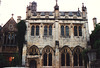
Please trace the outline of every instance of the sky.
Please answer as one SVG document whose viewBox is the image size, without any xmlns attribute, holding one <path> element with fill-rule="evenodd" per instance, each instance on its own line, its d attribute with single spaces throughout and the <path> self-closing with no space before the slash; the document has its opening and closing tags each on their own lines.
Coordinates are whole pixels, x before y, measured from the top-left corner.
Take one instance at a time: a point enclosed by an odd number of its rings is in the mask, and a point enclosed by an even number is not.
<svg viewBox="0 0 100 68">
<path fill-rule="evenodd" d="M 1 25 L 3 26 L 12 16 L 13 13 L 15 15 L 13 16 L 16 22 L 17 20 L 17 16 L 21 16 L 23 20 L 24 19 L 26 18 L 26 8 L 28 4 L 29 6 L 29 2 L 33 2 L 33 1 L 37 2 L 37 11 L 54 11 L 54 7 L 56 3 L 56 0 L 1 0 L 0 9 L 0 25 Z M 97 19 L 98 24 L 100 21 L 100 0 L 58 0 L 59 10 L 62 11 L 77 11 L 79 7 L 80 11 L 82 10 L 82 4 L 83 2 L 85 7 L 86 5 L 87 9 L 88 22 L 89 24 L 88 23 L 89 28 L 89 33 L 90 31 L 90 34 L 93 29 L 93 22 L 92 20 L 95 16 Z"/>
</svg>

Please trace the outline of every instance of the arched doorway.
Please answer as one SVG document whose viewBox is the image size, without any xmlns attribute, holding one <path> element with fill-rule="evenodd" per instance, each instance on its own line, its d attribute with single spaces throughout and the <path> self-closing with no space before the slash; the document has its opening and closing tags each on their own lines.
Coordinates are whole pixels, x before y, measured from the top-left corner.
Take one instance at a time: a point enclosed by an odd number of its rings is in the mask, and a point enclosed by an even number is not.
<svg viewBox="0 0 100 68">
<path fill-rule="evenodd" d="M 31 60 L 30 63 L 30 68 L 37 68 L 37 62 L 35 60 Z"/>
</svg>

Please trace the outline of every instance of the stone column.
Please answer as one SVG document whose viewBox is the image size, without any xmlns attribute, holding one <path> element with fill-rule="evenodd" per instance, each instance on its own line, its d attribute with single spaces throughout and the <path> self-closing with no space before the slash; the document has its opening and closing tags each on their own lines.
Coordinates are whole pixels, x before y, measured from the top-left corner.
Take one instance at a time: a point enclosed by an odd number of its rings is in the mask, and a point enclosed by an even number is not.
<svg viewBox="0 0 100 68">
<path fill-rule="evenodd" d="M 70 67 L 74 67 L 74 59 L 73 54 L 71 59 L 72 61 L 72 66 Z"/>
<path fill-rule="evenodd" d="M 59 40 L 59 25 L 58 20 L 55 20 L 55 40 Z"/>
<path fill-rule="evenodd" d="M 59 57 L 59 51 L 58 47 L 56 47 L 55 58 L 55 62 L 56 60 L 55 64 L 55 68 L 60 68 L 60 67 L 59 63 L 60 65 Z"/>
<path fill-rule="evenodd" d="M 26 49 L 26 44 L 24 44 L 22 56 L 22 66 L 26 66 L 25 65 L 26 53 L 27 47 Z"/>
</svg>

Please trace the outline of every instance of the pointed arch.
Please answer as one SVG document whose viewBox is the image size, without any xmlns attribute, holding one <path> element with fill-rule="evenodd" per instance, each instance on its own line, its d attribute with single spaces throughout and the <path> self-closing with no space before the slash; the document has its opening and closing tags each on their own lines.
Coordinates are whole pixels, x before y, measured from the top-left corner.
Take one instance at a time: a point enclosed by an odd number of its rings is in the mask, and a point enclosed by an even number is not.
<svg viewBox="0 0 100 68">
<path fill-rule="evenodd" d="M 48 45 L 44 47 L 42 51 L 43 61 L 43 66 L 52 66 L 52 60 L 53 60 L 52 56 L 54 55 L 54 51 L 53 48 Z M 47 57 L 45 57 L 45 55 L 46 53 Z M 47 59 L 47 62 L 44 61 L 46 61 L 45 58 Z"/>
<path fill-rule="evenodd" d="M 32 45 L 34 46 L 31 46 L 28 50 L 29 55 L 39 55 L 40 53 L 39 49 L 36 45 Z"/>
<path fill-rule="evenodd" d="M 76 46 L 73 50 L 74 61 L 73 59 L 74 63 L 74 66 L 79 66 L 77 65 L 82 66 L 83 66 L 83 61 L 82 54 L 83 48 L 82 47 L 78 45 L 79 46 Z"/>
<path fill-rule="evenodd" d="M 70 61 L 71 63 L 70 58 L 70 57 L 72 53 L 71 49 L 69 47 L 65 45 L 65 46 L 62 47 L 60 51 L 61 53 L 61 66 L 70 66 Z"/>
</svg>

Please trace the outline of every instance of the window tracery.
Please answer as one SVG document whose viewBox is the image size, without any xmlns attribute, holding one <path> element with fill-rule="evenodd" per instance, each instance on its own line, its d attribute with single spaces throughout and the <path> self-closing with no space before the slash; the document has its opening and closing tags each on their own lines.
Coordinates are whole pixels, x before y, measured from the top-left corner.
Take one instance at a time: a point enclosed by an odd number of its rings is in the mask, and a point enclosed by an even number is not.
<svg viewBox="0 0 100 68">
<path fill-rule="evenodd" d="M 74 50 L 73 57 L 74 55 L 74 66 L 83 66 L 83 62 L 82 53 L 81 54 L 82 50 L 82 49 L 78 47 Z"/>
<path fill-rule="evenodd" d="M 38 55 L 39 53 L 39 49 L 35 46 L 33 46 L 29 48 L 29 55 Z"/>
<path fill-rule="evenodd" d="M 43 55 L 43 66 L 52 66 L 52 61 L 53 51 L 52 50 L 49 46 L 45 48 L 43 52 L 44 52 Z"/>
<path fill-rule="evenodd" d="M 67 48 L 69 47 L 64 47 L 61 52 L 61 66 L 70 66 L 70 52 L 71 54 L 70 49 Z"/>
<path fill-rule="evenodd" d="M 61 25 L 61 36 L 68 37 L 69 37 L 69 26 L 65 25 Z"/>
<path fill-rule="evenodd" d="M 74 28 L 74 36 L 82 36 L 82 25 L 75 25 Z"/>
</svg>

